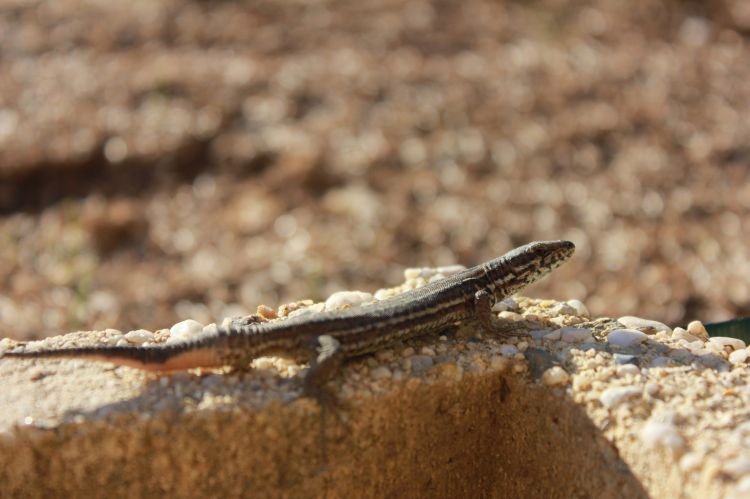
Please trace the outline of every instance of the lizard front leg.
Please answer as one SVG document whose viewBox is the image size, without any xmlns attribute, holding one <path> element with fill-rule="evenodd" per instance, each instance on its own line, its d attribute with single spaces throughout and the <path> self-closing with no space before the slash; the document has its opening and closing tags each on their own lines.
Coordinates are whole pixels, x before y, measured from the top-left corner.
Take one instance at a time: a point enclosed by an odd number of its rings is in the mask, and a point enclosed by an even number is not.
<svg viewBox="0 0 750 499">
<path fill-rule="evenodd" d="M 312 339 L 311 351 L 314 352 L 310 368 L 303 381 L 303 395 L 317 400 L 320 407 L 320 435 L 321 453 L 323 461 L 327 463 L 326 426 L 325 417 L 327 410 L 331 408 L 339 423 L 346 428 L 347 426 L 341 418 L 339 411 L 343 406 L 336 396 L 326 387 L 326 383 L 338 372 L 344 359 L 340 343 L 337 339 L 329 335 L 321 335 Z"/>
<path fill-rule="evenodd" d="M 328 404 L 332 398 L 335 402 L 335 397 L 326 389 L 325 385 L 339 370 L 344 359 L 340 343 L 337 339 L 329 335 L 321 335 L 312 339 L 311 350 L 314 354 L 310 364 L 310 368 L 304 379 L 303 390 L 303 394 L 308 397 L 316 399 L 322 404 Z"/>
<path fill-rule="evenodd" d="M 480 290 L 475 293 L 474 298 L 474 314 L 481 328 L 486 332 L 492 334 L 497 334 L 503 336 L 528 337 L 528 333 L 521 333 L 513 331 L 515 324 L 500 324 L 492 311 L 492 307 L 494 303 L 494 298 L 487 290 Z"/>
</svg>

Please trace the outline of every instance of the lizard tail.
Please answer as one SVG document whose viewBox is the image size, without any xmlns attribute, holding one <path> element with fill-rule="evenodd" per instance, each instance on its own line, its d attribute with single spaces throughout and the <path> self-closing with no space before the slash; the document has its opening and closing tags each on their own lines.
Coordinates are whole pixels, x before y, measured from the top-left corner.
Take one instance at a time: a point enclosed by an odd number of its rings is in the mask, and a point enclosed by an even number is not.
<svg viewBox="0 0 750 499">
<path fill-rule="evenodd" d="M 180 343 L 156 347 L 130 346 L 107 346 L 83 347 L 48 350 L 16 352 L 5 352 L 2 357 L 29 358 L 83 358 L 137 368 L 143 370 L 156 372 L 182 370 L 197 367 L 216 367 L 224 365 L 216 351 L 208 346 L 201 346 L 199 340 L 198 344 L 191 342 Z"/>
</svg>

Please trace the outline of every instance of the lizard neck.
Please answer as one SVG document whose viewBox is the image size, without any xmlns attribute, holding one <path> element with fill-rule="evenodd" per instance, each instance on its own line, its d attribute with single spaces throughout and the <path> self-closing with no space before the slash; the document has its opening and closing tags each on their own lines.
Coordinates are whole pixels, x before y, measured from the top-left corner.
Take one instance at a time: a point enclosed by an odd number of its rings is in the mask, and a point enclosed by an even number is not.
<svg viewBox="0 0 750 499">
<path fill-rule="evenodd" d="M 486 286 L 498 301 L 512 294 L 538 280 L 570 258 L 576 248 L 570 241 L 544 241 L 531 243 L 513 250 L 500 257 L 486 263 L 481 266 L 484 272 Z"/>
</svg>

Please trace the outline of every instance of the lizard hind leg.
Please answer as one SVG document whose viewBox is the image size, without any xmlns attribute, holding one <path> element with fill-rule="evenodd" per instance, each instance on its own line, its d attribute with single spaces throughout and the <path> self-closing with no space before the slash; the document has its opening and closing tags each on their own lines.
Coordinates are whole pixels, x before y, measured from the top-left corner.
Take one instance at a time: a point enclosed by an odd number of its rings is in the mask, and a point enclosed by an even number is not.
<svg viewBox="0 0 750 499">
<path fill-rule="evenodd" d="M 339 423 L 348 431 L 348 427 L 341 417 L 340 413 L 344 406 L 335 394 L 325 385 L 339 370 L 344 358 L 339 341 L 331 335 L 320 335 L 313 339 L 311 351 L 315 352 L 310 368 L 303 381 L 303 395 L 314 399 L 318 402 L 321 411 L 320 416 L 321 452 L 324 462 L 327 461 L 326 436 L 326 425 L 325 416 L 329 409 L 333 412 Z"/>
<path fill-rule="evenodd" d="M 514 323 L 504 324 L 499 322 L 492 311 L 492 307 L 494 300 L 493 296 L 488 292 L 484 290 L 479 290 L 474 297 L 474 310 L 475 316 L 481 328 L 487 333 L 504 336 L 529 337 L 528 333 L 514 331 L 515 327 Z"/>
</svg>

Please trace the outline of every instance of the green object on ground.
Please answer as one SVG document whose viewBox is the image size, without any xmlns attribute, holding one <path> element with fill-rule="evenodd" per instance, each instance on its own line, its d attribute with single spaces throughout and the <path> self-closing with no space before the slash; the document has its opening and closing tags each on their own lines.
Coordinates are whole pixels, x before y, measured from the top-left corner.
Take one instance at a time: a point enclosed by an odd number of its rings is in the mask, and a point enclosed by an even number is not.
<svg viewBox="0 0 750 499">
<path fill-rule="evenodd" d="M 705 325 L 706 329 L 711 337 L 716 336 L 720 336 L 736 338 L 745 341 L 746 344 L 750 344 L 750 317 L 743 318 L 735 319 Z"/>
</svg>

